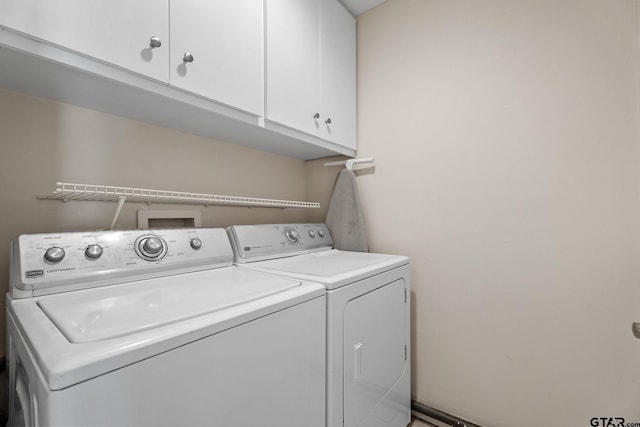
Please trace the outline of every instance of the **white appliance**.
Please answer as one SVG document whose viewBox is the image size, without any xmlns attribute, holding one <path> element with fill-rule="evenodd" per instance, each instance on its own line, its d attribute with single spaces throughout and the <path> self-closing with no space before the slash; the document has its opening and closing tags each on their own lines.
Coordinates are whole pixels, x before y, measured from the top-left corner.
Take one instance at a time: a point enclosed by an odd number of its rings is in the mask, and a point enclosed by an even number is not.
<svg viewBox="0 0 640 427">
<path fill-rule="evenodd" d="M 10 294 L 7 298 L 8 354 L 10 369 L 10 425 L 155 426 L 296 427 L 325 426 L 325 289 L 318 284 L 257 273 L 232 266 L 232 250 L 224 229 L 182 229 L 178 230 L 99 232 L 24 235 L 12 242 Z"/>
<path fill-rule="evenodd" d="M 233 226 L 227 229 L 235 251 L 235 262 L 244 269 L 282 275 L 297 280 L 310 280 L 324 284 L 327 290 L 327 427 L 405 427 L 410 421 L 410 284 L 409 258 L 400 256 L 332 250 L 332 239 L 325 224 L 279 225 Z"/>
</svg>

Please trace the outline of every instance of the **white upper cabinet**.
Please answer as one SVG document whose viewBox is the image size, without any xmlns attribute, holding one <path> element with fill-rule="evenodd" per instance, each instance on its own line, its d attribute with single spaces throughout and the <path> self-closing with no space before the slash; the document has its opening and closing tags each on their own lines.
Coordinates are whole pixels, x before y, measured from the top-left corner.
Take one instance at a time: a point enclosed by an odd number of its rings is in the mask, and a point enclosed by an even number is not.
<svg viewBox="0 0 640 427">
<path fill-rule="evenodd" d="M 8 28 L 53 45 L 68 49 L 164 82 L 169 82 L 169 0 L 141 0 L 131 1 L 115 0 L 107 2 L 80 0 L 0 0 L 0 26 Z M 150 46 L 152 36 L 160 46 L 155 48 Z"/>
<path fill-rule="evenodd" d="M 181 0 L 170 2 L 170 23 L 171 27 L 170 46 L 170 85 L 262 117 L 264 107 L 263 94 L 263 0 Z"/>
<path fill-rule="evenodd" d="M 356 102 L 356 43 L 355 20 L 337 0 L 266 0 L 266 120 L 337 144 L 355 151 Z"/>
<path fill-rule="evenodd" d="M 320 66 L 319 62 L 320 50 L 319 38 L 320 24 L 320 0 L 266 0 L 266 119 L 294 129 L 316 135 L 319 129 L 320 118 Z"/>
<path fill-rule="evenodd" d="M 324 116 L 321 125 L 322 137 L 331 141 L 356 150 L 356 27 L 354 18 L 349 13 L 337 0 L 326 0 L 321 2 L 322 7 L 320 41 L 321 51 L 320 56 L 321 84 L 321 109 Z"/>
</svg>

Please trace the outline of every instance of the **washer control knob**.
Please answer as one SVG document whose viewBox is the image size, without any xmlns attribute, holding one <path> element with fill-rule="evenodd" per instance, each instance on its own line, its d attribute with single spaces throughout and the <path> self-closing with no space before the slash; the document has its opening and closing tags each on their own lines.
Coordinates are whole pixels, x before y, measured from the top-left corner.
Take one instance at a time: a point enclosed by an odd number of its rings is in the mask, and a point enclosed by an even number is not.
<svg viewBox="0 0 640 427">
<path fill-rule="evenodd" d="M 315 238 L 315 234 L 316 235 L 314 231 L 313 230 L 309 230 L 309 232 L 308 233 L 311 238 Z"/>
<path fill-rule="evenodd" d="M 103 248 L 100 246 L 96 244 L 92 244 L 87 247 L 85 251 L 85 255 L 89 258 L 93 259 L 97 259 L 100 258 L 103 253 Z"/>
<path fill-rule="evenodd" d="M 157 261 L 162 258 L 167 254 L 168 248 L 166 242 L 160 237 L 156 235 L 142 235 L 135 240 L 134 247 L 135 251 L 139 257 L 147 261 Z"/>
<path fill-rule="evenodd" d="M 319 237 L 324 237 L 325 235 L 325 234 L 324 230 L 320 230 L 322 229 L 318 230 L 318 233 Z"/>
<path fill-rule="evenodd" d="M 65 256 L 65 252 L 62 248 L 58 247 L 52 247 L 48 249 L 47 250 L 44 256 L 46 260 L 53 263 L 57 263 L 63 260 Z"/>
<path fill-rule="evenodd" d="M 143 251 L 149 256 L 157 256 L 162 252 L 163 248 L 163 243 L 159 238 L 155 237 L 149 237 L 143 240 L 142 247 Z"/>
<path fill-rule="evenodd" d="M 202 246 L 202 242 L 201 239 L 197 238 L 193 238 L 190 242 L 190 246 L 195 250 L 199 250 Z"/>
<path fill-rule="evenodd" d="M 287 227 L 285 230 L 285 235 L 288 240 L 294 243 L 296 243 L 300 240 L 300 236 L 297 230 L 291 227 Z"/>
</svg>

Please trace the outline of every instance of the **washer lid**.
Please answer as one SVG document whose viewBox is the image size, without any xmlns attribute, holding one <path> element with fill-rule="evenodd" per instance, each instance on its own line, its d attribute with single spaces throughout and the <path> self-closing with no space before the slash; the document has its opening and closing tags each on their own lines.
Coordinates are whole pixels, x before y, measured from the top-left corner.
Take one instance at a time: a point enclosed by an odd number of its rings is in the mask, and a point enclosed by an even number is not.
<svg viewBox="0 0 640 427">
<path fill-rule="evenodd" d="M 40 308 L 70 342 L 75 343 L 93 342 L 128 335 L 225 309 L 301 286 L 300 281 L 263 275 L 258 275 L 232 267 L 140 281 L 140 282 L 59 294 L 41 298 L 37 303 Z"/>
</svg>

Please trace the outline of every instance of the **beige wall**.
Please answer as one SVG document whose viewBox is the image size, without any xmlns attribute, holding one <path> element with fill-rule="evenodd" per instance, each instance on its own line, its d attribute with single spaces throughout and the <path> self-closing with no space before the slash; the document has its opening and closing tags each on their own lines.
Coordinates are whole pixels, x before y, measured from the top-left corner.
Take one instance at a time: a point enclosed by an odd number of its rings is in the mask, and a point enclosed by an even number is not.
<svg viewBox="0 0 640 427">
<path fill-rule="evenodd" d="M 627 416 L 627 422 L 640 422 L 640 341 L 631 336 L 631 322 L 640 320 L 639 196 L 638 27 L 635 1 L 507 1 L 390 0 L 358 18 L 358 131 L 359 155 L 376 157 L 376 173 L 360 176 L 359 183 L 373 251 L 408 254 L 413 259 L 413 399 L 489 427 L 587 426 L 594 416 Z"/>
<path fill-rule="evenodd" d="M 24 233 L 103 229 L 110 227 L 116 203 L 40 201 L 35 196 L 47 194 L 54 190 L 56 181 L 102 184 L 207 193 L 295 200 L 306 200 L 306 171 L 305 162 L 160 127 L 105 114 L 65 104 L 0 89 L 0 294 L 4 297 L 8 284 L 8 252 L 10 239 Z M 303 222 L 309 214 L 306 210 L 168 205 L 125 203 L 116 228 L 136 228 L 138 209 L 189 209 L 201 211 L 203 227 L 220 227 L 241 223 Z M 0 318 L 0 354 L 4 354 L 4 314 Z"/>
</svg>

